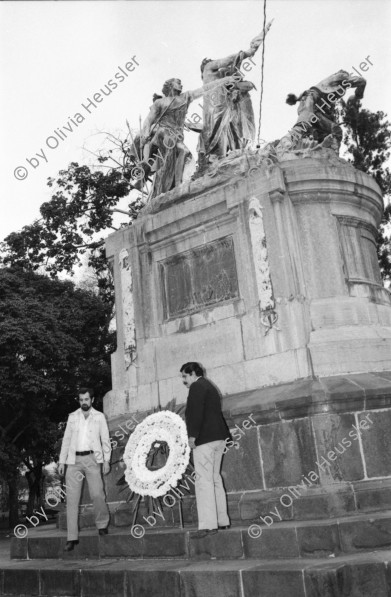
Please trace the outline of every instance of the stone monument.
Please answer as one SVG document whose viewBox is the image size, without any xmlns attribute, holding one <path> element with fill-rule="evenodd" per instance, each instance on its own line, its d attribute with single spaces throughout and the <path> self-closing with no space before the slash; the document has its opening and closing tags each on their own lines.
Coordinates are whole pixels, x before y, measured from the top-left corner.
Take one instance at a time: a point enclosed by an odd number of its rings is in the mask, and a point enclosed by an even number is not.
<svg viewBox="0 0 391 597">
<path fill-rule="evenodd" d="M 235 425 L 251 413 L 263 426 L 244 436 L 239 451 L 229 450 L 224 467 L 229 485 L 240 491 L 278 487 L 300 481 L 300 475 L 336 433 L 341 433 L 341 421 L 352 420 L 363 410 L 363 400 L 347 402 L 345 397 L 335 397 L 326 384 L 340 383 L 364 394 L 359 380 L 391 369 L 391 309 L 389 293 L 382 286 L 376 252 L 376 233 L 382 214 L 382 194 L 373 179 L 337 157 L 331 149 L 319 148 L 299 157 L 296 152 L 280 161 L 263 158 L 259 152 L 247 152 L 223 160 L 204 177 L 181 185 L 149 202 L 133 225 L 111 235 L 105 244 L 115 275 L 118 348 L 113 357 L 113 390 L 106 396 L 104 409 L 113 430 L 132 414 L 148 412 L 173 400 L 183 404 L 187 396 L 178 374 L 182 361 L 199 360 L 221 391 L 227 415 Z M 291 446 L 282 463 L 264 436 L 281 432 Z M 256 460 L 257 472 L 245 465 L 249 456 Z M 261 432 L 258 446 L 243 448 Z M 269 481 L 262 465 L 274 471 Z M 349 477 L 339 471 L 339 481 L 351 481 Z M 282 472 L 276 477 L 277 464 Z M 364 462 L 356 466 L 364 471 Z"/>
<path fill-rule="evenodd" d="M 218 571 L 211 562 L 197 562 L 197 570 L 174 562 L 164 570 L 154 562 L 140 572 L 129 559 L 110 572 L 119 588 L 116 594 L 139 594 L 174 595 L 299 597 L 385 597 L 391 586 L 387 555 L 369 554 L 374 549 L 390 549 L 391 449 L 391 296 L 382 284 L 376 252 L 376 238 L 384 204 L 375 180 L 338 157 L 339 133 L 331 114 L 315 128 L 308 102 L 330 91 L 313 87 L 303 95 L 297 127 L 307 121 L 313 126 L 294 139 L 291 134 L 265 148 L 237 147 L 212 162 L 198 178 L 182 183 L 174 174 L 181 156 L 176 144 L 164 175 L 170 190 L 153 194 L 133 224 L 108 236 L 105 249 L 114 274 L 118 343 L 112 358 L 113 389 L 103 398 L 113 446 L 112 470 L 106 488 L 114 526 L 123 528 L 95 543 L 86 541 L 80 548 L 82 557 L 220 559 Z M 222 464 L 232 528 L 197 543 L 190 532 L 197 519 L 191 487 L 181 490 L 185 530 L 156 533 L 152 527 L 178 524 L 178 509 L 170 507 L 151 515 L 141 509 L 138 522 L 151 531 L 139 540 L 128 533 L 134 522 L 131 506 L 126 503 L 121 458 L 131 431 L 144 416 L 173 402 L 185 404 L 187 393 L 178 374 L 182 363 L 198 360 L 221 392 L 223 409 L 233 435 Z M 27 547 L 15 541 L 13 558 L 42 557 L 43 542 L 38 546 L 30 539 Z M 180 143 L 185 112 L 183 108 L 177 133 Z M 162 126 L 164 139 L 170 129 L 168 120 Z M 60 549 L 48 538 L 47 549 Z M 182 96 L 178 82 L 174 99 Z M 88 514 L 81 518 L 81 524 L 88 525 Z"/>
<path fill-rule="evenodd" d="M 349 421 L 359 421 L 362 412 L 377 405 L 346 397 L 353 388 L 365 395 L 375 372 L 387 386 L 387 377 L 382 372 L 391 370 L 391 306 L 389 293 L 382 285 L 376 251 L 376 235 L 384 207 L 380 190 L 374 180 L 338 157 L 340 130 L 335 123 L 335 109 L 321 119 L 318 102 L 341 97 L 349 87 L 357 88 L 352 102 L 362 98 L 366 81 L 341 70 L 300 95 L 299 119 L 292 131 L 307 123 L 300 135 L 287 134 L 278 144 L 261 149 L 235 148 L 209 165 L 203 176 L 153 196 L 132 225 L 109 236 L 106 243 L 107 256 L 112 265 L 115 282 L 118 348 L 112 359 L 113 389 L 105 398 L 104 409 L 113 430 L 133 414 L 145 414 L 174 400 L 183 404 L 187 398 L 178 373 L 182 362 L 197 360 L 203 364 L 210 379 L 220 388 L 227 417 L 235 425 L 252 413 L 261 426 L 244 435 L 243 441 L 226 455 L 224 469 L 232 500 L 242 500 L 240 491 L 269 490 L 299 482 L 307 467 L 342 433 Z M 341 465 L 338 472 L 320 476 L 314 491 L 336 492 L 353 479 L 368 478 L 364 441 L 345 457 L 355 460 L 354 471 Z M 183 127 L 186 112 L 184 108 L 178 127 Z M 231 77 L 224 85 L 241 85 Z M 204 91 L 219 83 L 208 81 Z M 213 136 L 207 125 L 203 135 Z M 249 456 L 253 466 L 245 466 Z"/>
</svg>

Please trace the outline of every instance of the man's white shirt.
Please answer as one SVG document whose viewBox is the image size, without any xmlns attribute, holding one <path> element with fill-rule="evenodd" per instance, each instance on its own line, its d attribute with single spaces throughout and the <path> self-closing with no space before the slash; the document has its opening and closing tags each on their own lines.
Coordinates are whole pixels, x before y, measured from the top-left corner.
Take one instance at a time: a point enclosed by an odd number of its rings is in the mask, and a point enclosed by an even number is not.
<svg viewBox="0 0 391 597">
<path fill-rule="evenodd" d="M 80 418 L 77 445 L 77 451 L 82 452 L 91 450 L 89 434 L 91 417 L 90 414 L 86 418 L 84 415 L 82 410 L 80 410 L 79 417 Z"/>
</svg>

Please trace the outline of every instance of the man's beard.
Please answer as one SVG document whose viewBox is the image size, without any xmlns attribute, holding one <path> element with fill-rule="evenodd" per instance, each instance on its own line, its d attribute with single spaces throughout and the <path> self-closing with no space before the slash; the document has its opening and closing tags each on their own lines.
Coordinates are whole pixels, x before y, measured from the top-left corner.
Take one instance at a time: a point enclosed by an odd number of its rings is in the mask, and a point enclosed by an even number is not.
<svg viewBox="0 0 391 597">
<path fill-rule="evenodd" d="M 82 410 L 87 411 L 92 407 L 85 404 L 84 403 L 81 407 Z"/>
</svg>

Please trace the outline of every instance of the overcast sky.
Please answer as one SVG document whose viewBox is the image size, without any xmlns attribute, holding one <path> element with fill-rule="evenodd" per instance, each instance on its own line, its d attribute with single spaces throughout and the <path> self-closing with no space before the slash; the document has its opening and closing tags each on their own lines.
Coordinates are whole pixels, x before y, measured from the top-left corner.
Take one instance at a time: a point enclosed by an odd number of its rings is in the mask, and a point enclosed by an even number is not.
<svg viewBox="0 0 391 597">
<path fill-rule="evenodd" d="M 220 58 L 249 47 L 250 40 L 261 31 L 263 23 L 263 1 L 163 1 L 1 2 L 1 123 L 2 155 L 0 239 L 39 217 L 39 206 L 51 196 L 45 181 L 73 161 L 91 163 L 91 156 L 82 146 L 95 148 L 100 144 L 100 131 L 119 133 L 126 130 L 126 118 L 134 129 L 146 117 L 154 92 L 160 92 L 165 79 L 179 77 L 186 91 L 200 86 L 200 64 L 203 58 Z M 275 19 L 266 41 L 261 138 L 268 140 L 279 138 L 294 124 L 297 109 L 284 104 L 287 93 L 298 93 L 341 68 L 350 71 L 368 59 L 373 63 L 364 75 L 368 81 L 363 106 L 373 111 L 382 110 L 391 114 L 390 69 L 391 2 L 385 0 L 268 0 L 266 17 Z M 89 114 L 82 106 L 133 57 L 140 65 Z M 251 95 L 258 121 L 261 72 L 261 51 L 254 58 L 256 65 L 246 77 L 258 87 Z M 45 140 L 57 129 L 64 131 L 64 125 L 68 126 L 67 136 L 51 150 Z M 185 141 L 194 152 L 197 140 L 197 133 L 186 133 Z M 47 161 L 41 156 L 35 169 L 26 161 L 43 150 Z M 27 178 L 17 181 L 13 172 L 20 167 L 27 168 Z M 78 112 L 85 118 L 77 127 L 68 122 Z M 189 114 L 201 111 L 196 101 Z M 25 170 L 17 170 L 18 175 L 26 175 Z"/>
</svg>

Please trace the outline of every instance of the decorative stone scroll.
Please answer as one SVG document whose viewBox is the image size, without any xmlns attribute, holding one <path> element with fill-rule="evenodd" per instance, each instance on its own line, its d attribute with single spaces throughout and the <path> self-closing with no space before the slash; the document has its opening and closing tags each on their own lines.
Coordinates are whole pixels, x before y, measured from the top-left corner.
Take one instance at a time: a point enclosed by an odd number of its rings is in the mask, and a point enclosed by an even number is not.
<svg viewBox="0 0 391 597">
<path fill-rule="evenodd" d="M 226 237 L 172 257 L 160 263 L 160 270 L 163 298 L 164 320 L 193 313 L 215 304 L 239 298 L 239 292 L 233 241 L 232 237 Z"/>
<path fill-rule="evenodd" d="M 276 322 L 278 317 L 275 311 L 275 304 L 269 266 L 265 232 L 261 205 L 256 197 L 251 197 L 249 204 L 249 225 L 256 277 L 261 314 L 261 322 L 267 329 L 267 334 Z"/>
<path fill-rule="evenodd" d="M 136 355 L 135 319 L 134 316 L 134 306 L 132 290 L 132 273 L 130 264 L 128 251 L 126 249 L 122 249 L 119 254 L 119 260 L 122 294 L 123 329 L 124 337 L 124 356 L 126 370 L 135 361 Z"/>
</svg>

